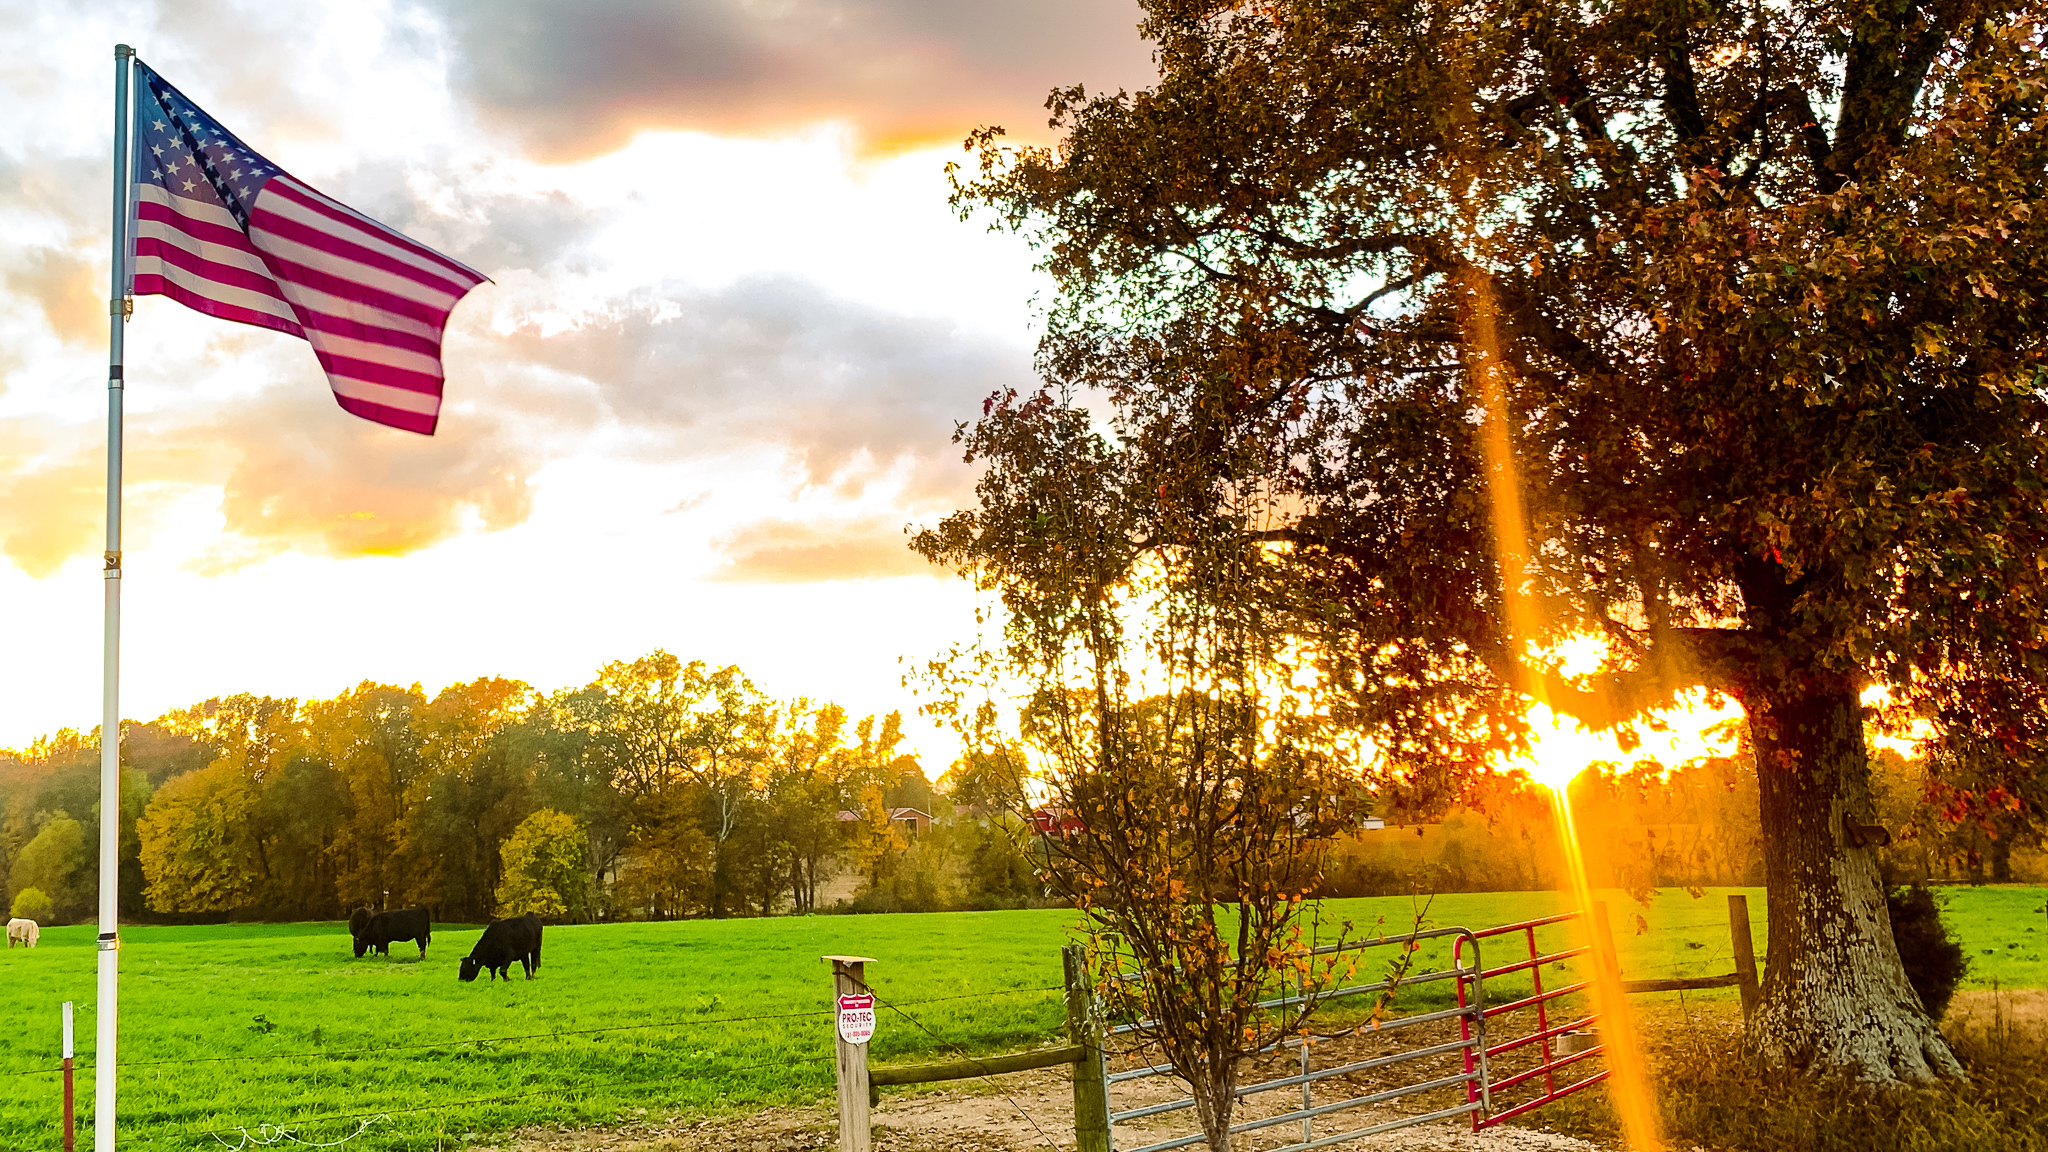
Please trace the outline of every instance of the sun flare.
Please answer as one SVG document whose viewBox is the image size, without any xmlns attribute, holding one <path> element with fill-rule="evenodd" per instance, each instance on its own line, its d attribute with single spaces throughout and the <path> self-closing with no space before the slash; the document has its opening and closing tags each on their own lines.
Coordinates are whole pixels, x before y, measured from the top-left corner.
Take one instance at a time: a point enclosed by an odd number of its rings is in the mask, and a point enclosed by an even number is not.
<svg viewBox="0 0 2048 1152">
<path fill-rule="evenodd" d="M 1532 704 L 1528 714 L 1532 731 L 1531 754 L 1523 763 L 1534 779 L 1560 792 L 1580 773 L 1593 764 L 1632 766 L 1649 761 L 1665 771 L 1706 758 L 1733 754 L 1737 741 L 1735 722 L 1744 716 L 1739 706 L 1725 696 L 1714 698 L 1702 689 L 1680 695 L 1680 707 L 1646 713 L 1628 726 L 1641 742 L 1626 752 L 1621 745 L 1621 728 L 1593 731 L 1569 716 L 1559 716 L 1543 703 Z"/>
</svg>

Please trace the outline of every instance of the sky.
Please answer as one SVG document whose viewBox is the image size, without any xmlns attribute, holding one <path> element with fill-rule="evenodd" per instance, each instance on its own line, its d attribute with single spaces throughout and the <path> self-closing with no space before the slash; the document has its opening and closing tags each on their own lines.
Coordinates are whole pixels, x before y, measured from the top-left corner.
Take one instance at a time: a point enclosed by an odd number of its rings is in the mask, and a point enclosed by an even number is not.
<svg viewBox="0 0 2048 1152">
<path fill-rule="evenodd" d="M 1050 288 L 1020 240 L 953 214 L 945 169 L 977 125 L 1001 124 L 1018 143 L 1051 143 L 1043 102 L 1053 87 L 1141 88 L 1155 75 L 1134 0 L 498 0 L 78 2 L 0 0 L 10 48 L 0 64 L 0 467 L 0 747 L 66 726 L 90 729 L 99 719 L 113 46 L 123 41 L 215 119 L 295 177 L 491 276 L 456 309 L 444 348 L 447 402 L 433 438 L 376 426 L 339 411 L 306 344 L 141 296 L 127 329 L 121 714 L 141 720 L 225 692 L 326 697 L 367 679 L 426 688 L 500 674 L 549 690 L 588 682 L 601 664 L 654 651 L 742 667 L 770 696 L 837 700 L 856 714 L 917 706 L 902 674 L 973 633 L 973 591 L 908 551 L 906 531 L 972 504 L 974 476 L 949 437 L 992 390 L 1030 385 L 1037 312 Z M 909 740 L 931 762 L 951 755 L 946 738 L 912 719 Z"/>
</svg>

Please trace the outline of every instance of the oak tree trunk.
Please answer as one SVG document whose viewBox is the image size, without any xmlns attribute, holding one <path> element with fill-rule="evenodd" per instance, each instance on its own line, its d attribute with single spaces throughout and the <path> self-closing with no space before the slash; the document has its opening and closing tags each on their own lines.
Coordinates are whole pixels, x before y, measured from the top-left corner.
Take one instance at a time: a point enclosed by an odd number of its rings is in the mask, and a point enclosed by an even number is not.
<svg viewBox="0 0 2048 1152">
<path fill-rule="evenodd" d="M 1749 694 L 1750 727 L 1758 756 L 1761 824 L 1768 896 L 1768 940 L 1762 1004 L 1749 1024 L 1746 1041 L 1750 1054 L 1766 1068 L 1791 1068 L 1879 1083 L 1923 1082 L 1964 1073 L 1907 979 L 1889 925 L 1875 846 L 1850 843 L 1845 818 L 1875 822 L 1858 692 L 1845 678 L 1811 679 Z"/>
</svg>

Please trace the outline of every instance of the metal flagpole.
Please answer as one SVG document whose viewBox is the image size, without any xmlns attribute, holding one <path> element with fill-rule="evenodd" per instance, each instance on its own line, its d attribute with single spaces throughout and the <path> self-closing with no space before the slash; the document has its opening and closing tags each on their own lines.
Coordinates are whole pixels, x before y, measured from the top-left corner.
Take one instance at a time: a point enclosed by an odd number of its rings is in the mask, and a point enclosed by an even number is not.
<svg viewBox="0 0 2048 1152">
<path fill-rule="evenodd" d="M 129 102 L 134 49 L 124 44 L 115 46 L 116 66 L 108 403 L 106 548 L 104 558 L 104 623 L 99 878 L 94 1124 L 96 1152 L 114 1152 L 118 990 L 118 907 L 120 795 L 120 736 L 118 690 L 121 557 L 121 508 L 124 323 L 132 306 L 127 279 L 127 228 L 132 177 L 129 160 Z"/>
</svg>

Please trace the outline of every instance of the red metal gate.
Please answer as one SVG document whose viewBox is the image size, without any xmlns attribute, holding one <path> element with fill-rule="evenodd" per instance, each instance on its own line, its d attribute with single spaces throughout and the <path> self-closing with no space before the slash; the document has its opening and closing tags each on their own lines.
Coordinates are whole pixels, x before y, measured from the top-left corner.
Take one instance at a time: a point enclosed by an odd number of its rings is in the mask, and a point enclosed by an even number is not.
<svg viewBox="0 0 2048 1152">
<path fill-rule="evenodd" d="M 1503 1054 L 1538 1045 L 1540 1058 L 1535 1065 L 1506 1076 L 1485 1077 L 1484 1089 L 1492 1096 L 1488 1108 L 1472 1112 L 1473 1130 L 1488 1127 L 1557 1100 L 1608 1078 L 1607 1069 L 1559 1085 L 1558 1071 L 1605 1051 L 1601 1044 L 1560 1054 L 1554 1042 L 1561 1035 L 1581 1033 L 1598 1022 L 1595 1012 L 1563 1024 L 1553 1024 L 1552 1000 L 1589 990 L 1590 982 L 1581 980 L 1546 989 L 1543 969 L 1592 952 L 1585 946 L 1545 953 L 1538 947 L 1536 929 L 1582 918 L 1582 913 L 1572 912 L 1470 932 L 1455 943 L 1453 969 L 1460 971 L 1456 984 L 1459 1007 L 1465 1009 L 1476 977 L 1464 973 L 1460 959 L 1465 940 L 1519 934 L 1526 945 L 1526 958 L 1484 970 L 1476 975 L 1481 986 L 1502 976 L 1527 971 L 1532 982 L 1532 995 L 1481 1009 L 1480 1015 L 1487 1019 L 1533 1008 L 1537 1027 L 1530 1033 L 1483 1047 L 1484 1063 L 1479 1053 L 1468 1047 L 1464 1058 L 1468 1074 Z M 1542 1077 L 1542 1093 L 1535 1097 L 1502 1109 L 1500 1094 Z M 1467 1083 L 1468 1099 L 1475 1104 L 1481 1100 L 1482 1084 L 1477 1078 Z M 1461 1037 L 1472 1040 L 1471 1017 L 1460 1016 Z"/>
</svg>

